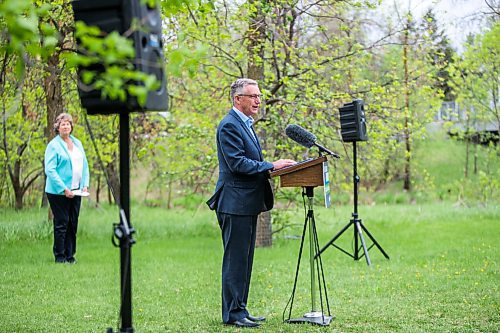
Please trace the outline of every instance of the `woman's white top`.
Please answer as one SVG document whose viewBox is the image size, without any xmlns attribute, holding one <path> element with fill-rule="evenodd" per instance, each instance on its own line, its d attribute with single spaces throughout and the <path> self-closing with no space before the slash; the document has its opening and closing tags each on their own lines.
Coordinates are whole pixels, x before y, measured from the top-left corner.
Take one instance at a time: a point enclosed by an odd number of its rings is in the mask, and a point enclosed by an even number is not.
<svg viewBox="0 0 500 333">
<path fill-rule="evenodd" d="M 74 145 L 73 149 L 72 151 L 68 150 L 71 158 L 72 170 L 73 175 L 72 176 L 72 183 L 71 190 L 80 188 L 80 182 L 82 178 L 83 168 L 83 155 L 81 151 Z"/>
</svg>

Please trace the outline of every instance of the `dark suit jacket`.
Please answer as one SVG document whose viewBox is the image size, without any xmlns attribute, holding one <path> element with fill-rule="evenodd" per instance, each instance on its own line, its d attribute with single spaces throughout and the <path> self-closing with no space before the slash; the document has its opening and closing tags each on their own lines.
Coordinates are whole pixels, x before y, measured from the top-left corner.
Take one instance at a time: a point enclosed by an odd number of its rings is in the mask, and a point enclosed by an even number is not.
<svg viewBox="0 0 500 333">
<path fill-rule="evenodd" d="M 258 140 L 254 139 L 251 132 L 232 108 L 219 125 L 217 129 L 217 146 L 219 165 L 219 176 L 214 195 L 207 202 L 210 208 L 222 213 L 237 215 L 257 215 L 264 211 L 270 210 L 273 206 L 274 199 L 268 171 L 274 168 L 272 163 L 263 161 L 262 151 Z"/>
</svg>

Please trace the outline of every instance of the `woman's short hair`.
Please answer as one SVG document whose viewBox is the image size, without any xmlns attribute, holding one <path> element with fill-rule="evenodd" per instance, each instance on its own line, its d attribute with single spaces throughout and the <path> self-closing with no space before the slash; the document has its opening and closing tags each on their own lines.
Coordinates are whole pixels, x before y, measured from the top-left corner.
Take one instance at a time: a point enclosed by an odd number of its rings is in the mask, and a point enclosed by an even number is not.
<svg viewBox="0 0 500 333">
<path fill-rule="evenodd" d="M 60 113 L 56 118 L 53 126 L 54 130 L 58 135 L 59 133 L 59 129 L 61 122 L 66 121 L 67 121 L 70 123 L 71 127 L 71 133 L 73 130 L 73 121 L 72 116 L 67 113 Z"/>
<path fill-rule="evenodd" d="M 243 93 L 243 89 L 248 85 L 253 85 L 258 86 L 258 83 L 254 80 L 246 78 L 241 78 L 234 81 L 231 85 L 230 90 L 230 94 L 231 102 L 234 103 L 234 97 L 239 94 Z"/>
</svg>

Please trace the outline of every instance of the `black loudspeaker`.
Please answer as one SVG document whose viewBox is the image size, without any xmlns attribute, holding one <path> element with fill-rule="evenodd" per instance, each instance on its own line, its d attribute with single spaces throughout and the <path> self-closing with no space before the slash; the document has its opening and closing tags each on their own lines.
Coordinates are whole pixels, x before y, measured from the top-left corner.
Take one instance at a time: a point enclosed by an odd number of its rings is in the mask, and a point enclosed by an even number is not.
<svg viewBox="0 0 500 333">
<path fill-rule="evenodd" d="M 127 31 L 127 38 L 132 40 L 135 48 L 135 59 L 132 59 L 135 70 L 154 75 L 161 84 L 157 91 L 149 91 L 145 105 L 140 105 L 135 97 L 128 95 L 125 101 L 105 99 L 101 97 L 101 90 L 90 90 L 79 88 L 79 93 L 83 107 L 87 110 L 87 114 L 104 114 L 139 111 L 163 111 L 168 109 L 168 101 L 167 84 L 164 69 L 164 59 L 161 18 L 157 3 L 152 7 L 149 2 L 138 0 L 73 0 L 72 4 L 75 21 L 82 21 L 88 26 L 96 26 L 106 33 L 116 31 L 122 35 Z M 96 64 L 86 67 L 78 67 L 79 80 L 84 70 L 103 71 L 103 65 Z"/>
<path fill-rule="evenodd" d="M 364 104 L 362 100 L 357 99 L 350 103 L 345 104 L 339 108 L 340 113 L 340 117 L 341 131 L 342 140 L 346 142 L 363 141 L 368 141 L 366 121 L 364 109 Z"/>
</svg>

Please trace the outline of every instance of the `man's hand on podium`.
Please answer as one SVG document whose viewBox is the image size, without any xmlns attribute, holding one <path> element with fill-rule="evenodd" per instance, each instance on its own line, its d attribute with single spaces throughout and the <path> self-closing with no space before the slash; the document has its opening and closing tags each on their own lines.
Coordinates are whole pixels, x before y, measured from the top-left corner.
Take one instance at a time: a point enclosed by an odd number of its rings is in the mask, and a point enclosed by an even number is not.
<svg viewBox="0 0 500 333">
<path fill-rule="evenodd" d="M 271 163 L 274 165 L 273 171 L 276 170 L 286 167 L 291 166 L 297 163 L 296 161 L 289 159 L 281 159 Z"/>
</svg>

